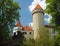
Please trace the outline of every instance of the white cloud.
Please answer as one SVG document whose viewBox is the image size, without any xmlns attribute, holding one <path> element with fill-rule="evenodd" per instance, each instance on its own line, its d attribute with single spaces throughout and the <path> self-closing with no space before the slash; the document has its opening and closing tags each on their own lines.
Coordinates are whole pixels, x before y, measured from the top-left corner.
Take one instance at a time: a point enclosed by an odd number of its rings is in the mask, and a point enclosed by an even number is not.
<svg viewBox="0 0 60 46">
<path fill-rule="evenodd" d="M 37 4 L 40 4 L 43 9 L 47 8 L 46 7 L 46 5 L 45 0 L 33 0 L 32 4 L 29 6 L 29 10 L 31 11 L 35 8 Z"/>
<path fill-rule="evenodd" d="M 29 23 L 29 26 L 32 27 L 33 27 L 33 22 Z"/>
<path fill-rule="evenodd" d="M 49 15 L 46 15 L 50 17 L 47 18 L 45 18 L 43 19 L 49 23 L 51 18 L 53 18 Z"/>
</svg>

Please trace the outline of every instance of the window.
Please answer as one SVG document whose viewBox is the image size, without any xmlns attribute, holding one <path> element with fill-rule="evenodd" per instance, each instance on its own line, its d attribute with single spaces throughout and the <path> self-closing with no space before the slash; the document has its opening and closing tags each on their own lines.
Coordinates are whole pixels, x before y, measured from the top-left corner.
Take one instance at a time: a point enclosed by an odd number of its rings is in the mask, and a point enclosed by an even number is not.
<svg viewBox="0 0 60 46">
<path fill-rule="evenodd" d="M 27 34 L 26 31 L 25 34 Z"/>
<path fill-rule="evenodd" d="M 30 33 L 31 35 L 31 32 Z"/>
</svg>

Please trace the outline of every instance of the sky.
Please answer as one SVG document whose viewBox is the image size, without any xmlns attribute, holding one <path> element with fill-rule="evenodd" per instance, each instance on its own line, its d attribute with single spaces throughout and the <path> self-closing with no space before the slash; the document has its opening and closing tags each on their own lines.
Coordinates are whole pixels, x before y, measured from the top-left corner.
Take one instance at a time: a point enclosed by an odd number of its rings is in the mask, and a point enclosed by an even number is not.
<svg viewBox="0 0 60 46">
<path fill-rule="evenodd" d="M 45 0 L 14 0 L 19 3 L 19 5 L 21 8 L 21 10 L 19 10 L 20 15 L 21 17 L 20 16 L 20 21 L 24 27 L 25 26 L 31 24 L 33 20 L 32 13 L 32 11 L 37 4 L 39 3 L 44 10 L 46 7 L 46 5 Z M 45 14 L 44 17 L 45 18 L 44 21 L 45 19 L 44 23 L 45 25 L 49 25 L 48 24 L 50 20 L 51 16 L 50 16 L 47 14 Z"/>
</svg>

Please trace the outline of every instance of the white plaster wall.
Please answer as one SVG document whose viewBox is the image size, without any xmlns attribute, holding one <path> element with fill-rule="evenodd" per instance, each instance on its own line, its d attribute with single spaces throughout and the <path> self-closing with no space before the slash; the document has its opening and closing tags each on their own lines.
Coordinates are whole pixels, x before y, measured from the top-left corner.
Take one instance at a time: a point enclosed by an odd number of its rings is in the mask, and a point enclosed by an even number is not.
<svg viewBox="0 0 60 46">
<path fill-rule="evenodd" d="M 30 39 L 28 38 L 33 38 L 34 35 L 34 31 L 22 31 L 22 32 L 26 32 L 26 34 L 24 34 L 25 38 Z M 31 32 L 31 34 L 29 33 Z"/>
<path fill-rule="evenodd" d="M 16 31 L 21 31 L 22 27 L 14 27 L 13 29 L 13 33 L 18 32 Z"/>
</svg>

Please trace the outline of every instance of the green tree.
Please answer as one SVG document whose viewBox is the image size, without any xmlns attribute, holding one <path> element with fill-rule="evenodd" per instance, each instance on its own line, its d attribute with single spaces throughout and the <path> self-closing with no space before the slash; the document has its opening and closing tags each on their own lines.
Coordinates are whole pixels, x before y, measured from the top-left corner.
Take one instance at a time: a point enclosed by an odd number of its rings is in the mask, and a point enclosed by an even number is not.
<svg viewBox="0 0 60 46">
<path fill-rule="evenodd" d="M 39 37 L 40 35 L 39 40 L 38 38 L 35 42 L 35 46 L 52 46 L 55 45 L 51 43 L 54 43 L 51 39 L 49 32 L 49 30 L 47 29 L 42 29 L 39 33 Z"/>
<path fill-rule="evenodd" d="M 45 12 L 46 10 L 46 13 L 50 14 L 52 16 L 52 20 L 51 20 L 53 24 L 54 22 L 54 27 L 56 28 L 58 32 L 58 36 L 56 36 L 57 38 L 55 42 L 56 44 L 56 46 L 60 46 L 60 40 L 59 42 L 60 38 L 59 40 L 60 34 L 60 0 L 46 0 L 46 2 L 47 6 Z"/>
<path fill-rule="evenodd" d="M 6 44 L 7 42 L 7 40 L 9 36 L 9 31 L 13 29 L 12 28 L 15 23 L 15 21 L 19 20 L 19 10 L 20 8 L 17 2 L 15 2 L 12 0 L 0 0 L 0 46 L 2 46 Z"/>
<path fill-rule="evenodd" d="M 55 46 L 60 46 L 60 26 L 58 32 L 58 33 L 55 38 Z"/>
<path fill-rule="evenodd" d="M 46 0 L 47 8 L 46 6 L 45 12 L 51 15 L 53 19 L 52 18 L 52 23 L 55 23 L 55 27 L 58 28 L 60 25 L 60 0 Z"/>
<path fill-rule="evenodd" d="M 31 39 L 26 39 L 24 42 L 24 46 L 35 46 L 35 43 L 34 39 L 33 39 L 29 38 Z"/>
</svg>

